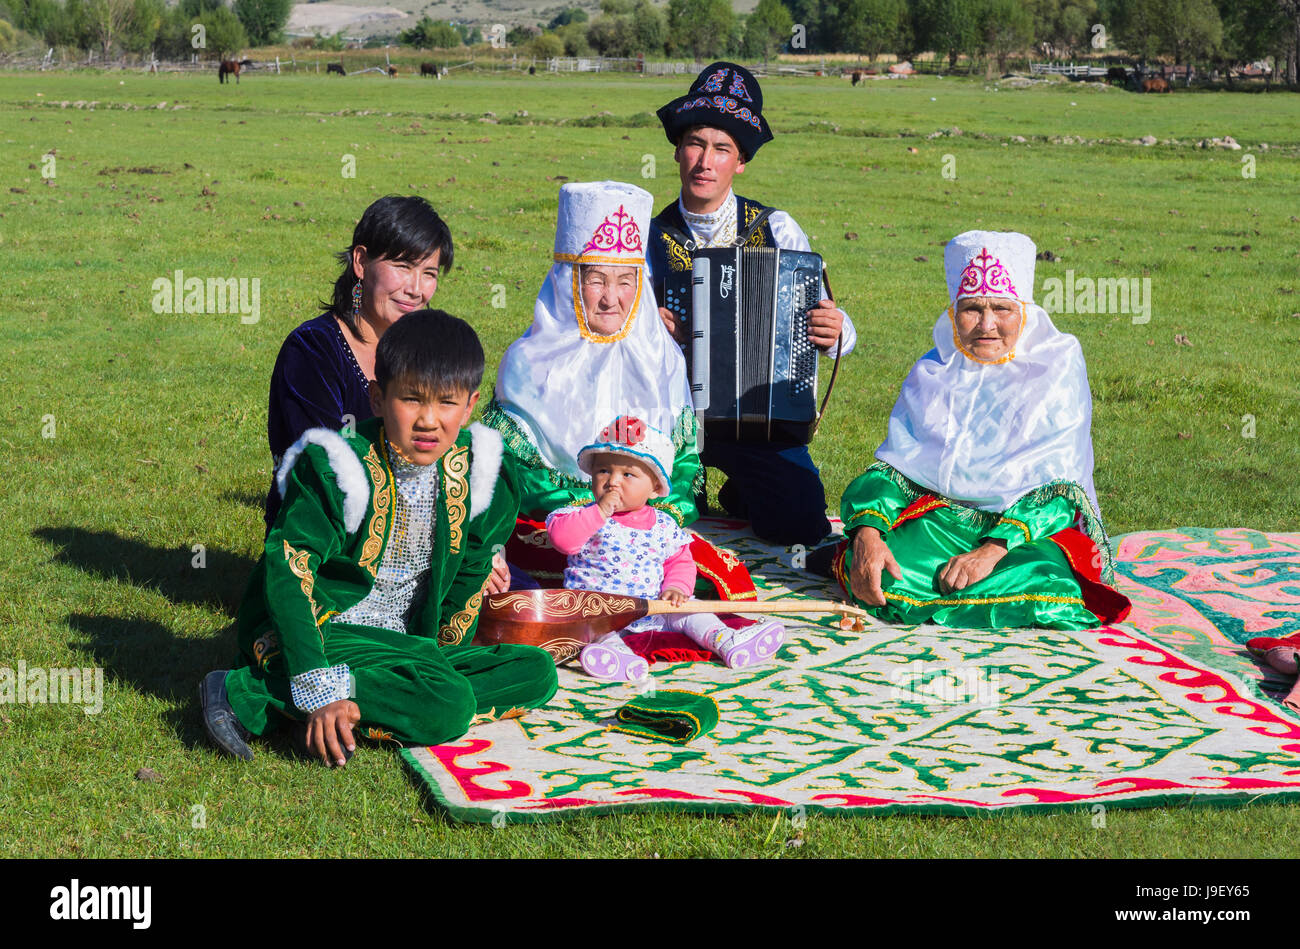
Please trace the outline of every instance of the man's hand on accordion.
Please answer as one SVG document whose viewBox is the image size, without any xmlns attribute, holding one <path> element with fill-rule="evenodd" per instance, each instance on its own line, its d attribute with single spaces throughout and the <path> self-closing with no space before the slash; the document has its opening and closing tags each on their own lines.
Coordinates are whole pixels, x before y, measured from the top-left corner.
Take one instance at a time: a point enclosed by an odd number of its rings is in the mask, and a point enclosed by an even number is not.
<svg viewBox="0 0 1300 949">
<path fill-rule="evenodd" d="M 687 324 L 677 320 L 669 309 L 660 306 L 659 314 L 671 337 L 680 345 L 685 345 L 688 341 L 690 336 Z"/>
<path fill-rule="evenodd" d="M 829 298 L 818 302 L 818 307 L 809 311 L 809 341 L 820 350 L 827 351 L 836 344 L 842 330 L 844 315 Z"/>
</svg>

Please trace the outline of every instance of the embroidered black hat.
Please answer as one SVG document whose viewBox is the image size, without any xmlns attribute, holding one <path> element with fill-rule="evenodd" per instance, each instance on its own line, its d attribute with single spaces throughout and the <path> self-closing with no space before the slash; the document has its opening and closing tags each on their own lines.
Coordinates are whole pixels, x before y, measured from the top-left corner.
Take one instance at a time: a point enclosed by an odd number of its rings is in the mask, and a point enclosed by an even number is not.
<svg viewBox="0 0 1300 949">
<path fill-rule="evenodd" d="M 721 129 L 732 136 L 747 160 L 752 159 L 761 145 L 773 139 L 774 135 L 761 113 L 762 95 L 757 79 L 744 67 L 728 62 L 715 62 L 705 68 L 695 80 L 687 94 L 668 103 L 657 111 L 669 141 L 676 146 L 685 130 L 695 126 L 706 126 Z"/>
</svg>

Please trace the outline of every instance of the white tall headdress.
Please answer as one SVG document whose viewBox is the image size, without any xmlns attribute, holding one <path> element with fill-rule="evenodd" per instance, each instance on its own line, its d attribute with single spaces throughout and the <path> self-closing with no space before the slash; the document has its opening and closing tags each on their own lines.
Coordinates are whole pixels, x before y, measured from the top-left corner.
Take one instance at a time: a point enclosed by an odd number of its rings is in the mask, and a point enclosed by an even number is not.
<svg viewBox="0 0 1300 949">
<path fill-rule="evenodd" d="M 1032 490 L 1054 481 L 1073 481 L 1083 487 L 1099 516 L 1093 480 L 1094 459 L 1090 433 L 1092 411 L 1086 368 L 1077 339 L 1056 329 L 1047 313 L 1033 302 L 1035 246 L 1027 236 L 1016 233 L 969 231 L 955 237 L 945 248 L 945 267 L 950 305 L 932 330 L 935 347 L 916 362 L 905 381 L 889 421 L 888 434 L 875 456 L 930 490 L 981 509 L 1001 512 Z M 1021 302 L 1021 333 L 1009 354 L 995 361 L 981 361 L 962 347 L 955 323 L 955 302 L 970 295 L 1014 298 Z"/>
<path fill-rule="evenodd" d="M 645 254 L 654 198 L 642 188 L 618 182 L 605 182 L 567 183 L 560 188 L 553 264 L 535 302 L 533 326 L 507 349 L 497 375 L 496 398 L 502 409 L 516 421 L 550 467 L 571 478 L 588 480 L 577 464 L 577 454 L 609 420 L 622 415 L 636 416 L 662 432 L 672 433 L 691 400 L 685 360 L 660 319 L 654 295 L 646 279 Z M 582 303 L 579 268 L 582 263 L 637 267 L 637 293 L 619 331 L 604 336 L 591 329 Z"/>
</svg>

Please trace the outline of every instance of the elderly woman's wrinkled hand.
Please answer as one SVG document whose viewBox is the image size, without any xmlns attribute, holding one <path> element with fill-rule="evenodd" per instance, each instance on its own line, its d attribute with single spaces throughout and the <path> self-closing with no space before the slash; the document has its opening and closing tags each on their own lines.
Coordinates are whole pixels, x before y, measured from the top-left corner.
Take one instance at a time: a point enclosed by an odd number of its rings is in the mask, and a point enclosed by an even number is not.
<svg viewBox="0 0 1300 949">
<path fill-rule="evenodd" d="M 882 571 L 887 570 L 895 580 L 901 579 L 901 570 L 890 549 L 878 530 L 868 527 L 857 529 L 853 542 L 853 565 L 850 578 L 851 593 L 867 606 L 884 606 L 886 602 L 881 583 Z"/>
<path fill-rule="evenodd" d="M 1006 544 L 996 541 L 989 541 L 972 551 L 951 558 L 939 574 L 938 585 L 940 592 L 946 593 L 964 589 L 986 578 L 1007 553 Z"/>
</svg>

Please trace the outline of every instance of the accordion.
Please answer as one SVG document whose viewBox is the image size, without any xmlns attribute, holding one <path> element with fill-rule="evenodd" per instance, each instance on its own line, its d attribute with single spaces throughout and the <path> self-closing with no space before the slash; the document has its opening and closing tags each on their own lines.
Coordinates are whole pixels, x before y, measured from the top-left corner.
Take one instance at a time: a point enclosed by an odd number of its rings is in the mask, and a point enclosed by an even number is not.
<svg viewBox="0 0 1300 949">
<path fill-rule="evenodd" d="M 810 442 L 817 423 L 817 351 L 808 339 L 809 312 L 821 300 L 822 257 L 814 253 L 763 247 L 726 247 L 694 250 L 692 271 L 668 273 L 665 280 L 663 305 L 680 319 L 689 316 L 692 340 L 686 351 L 694 406 L 706 436 L 741 442 L 782 442 L 804 444 Z"/>
</svg>

